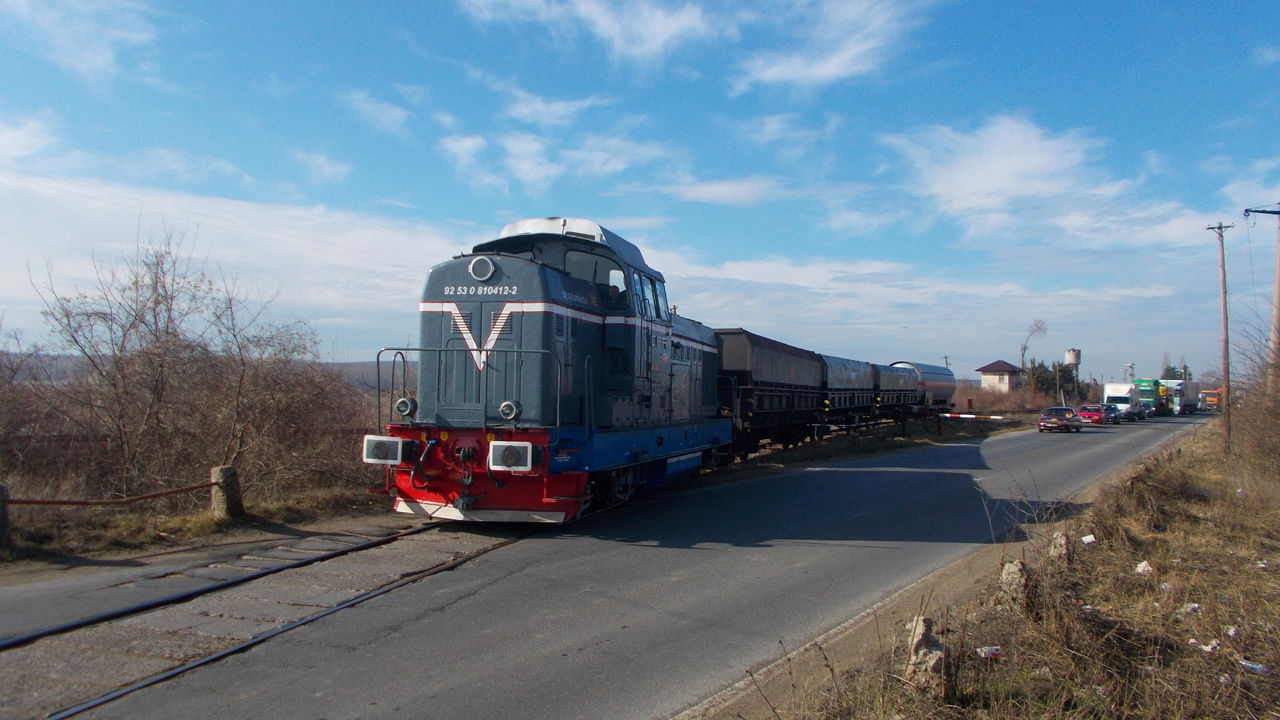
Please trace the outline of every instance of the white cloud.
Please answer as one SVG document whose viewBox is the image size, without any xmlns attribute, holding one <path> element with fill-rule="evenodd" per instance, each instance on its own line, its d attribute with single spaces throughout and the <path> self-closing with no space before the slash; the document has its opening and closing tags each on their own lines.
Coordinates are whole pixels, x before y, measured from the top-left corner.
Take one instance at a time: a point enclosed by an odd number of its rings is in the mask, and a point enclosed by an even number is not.
<svg viewBox="0 0 1280 720">
<path fill-rule="evenodd" d="M 341 103 L 375 128 L 383 132 L 399 136 L 405 132 L 407 122 L 413 113 L 394 104 L 372 97 L 367 91 L 356 89 L 339 94 L 338 98 Z"/>
<path fill-rule="evenodd" d="M 28 117 L 17 120 L 11 124 L 0 121 L 0 162 L 9 163 L 39 155 L 58 145 L 58 139 L 52 129 L 52 121 L 45 117 Z"/>
<path fill-rule="evenodd" d="M 419 105 L 426 99 L 427 93 L 425 89 L 418 85 L 400 84 L 395 84 L 393 88 L 409 103 L 415 106 Z"/>
<path fill-rule="evenodd" d="M 461 121 L 454 115 L 444 111 L 436 111 L 431 114 L 431 117 L 440 127 L 449 132 L 455 132 L 461 128 Z"/>
<path fill-rule="evenodd" d="M 967 133 L 943 126 L 936 126 L 919 133 L 885 136 L 881 142 L 902 152 L 910 162 L 919 193 L 936 202 L 942 210 L 954 213 L 978 213 L 1004 210 L 1014 203 L 1087 190 L 1084 168 L 1088 153 L 1103 144 L 1076 131 L 1054 137 L 1028 121 L 1010 116 L 999 116 L 973 132 Z"/>
<path fill-rule="evenodd" d="M 107 79 L 119 72 L 119 55 L 127 48 L 148 44 L 155 39 L 155 29 L 147 16 L 151 11 L 142 4 L 133 0 L 4 0 L 0 5 L 0 30 L 13 45 L 49 60 L 64 70 L 92 83 L 97 83 Z"/>
<path fill-rule="evenodd" d="M 480 135 L 453 135 L 442 138 L 439 142 L 441 148 L 457 172 L 467 177 L 469 182 L 475 187 L 494 187 L 506 191 L 506 180 L 491 171 L 480 156 L 490 144 Z"/>
<path fill-rule="evenodd" d="M 581 26 L 606 45 L 613 57 L 629 60 L 644 61 L 660 58 L 680 45 L 714 33 L 715 24 L 704 15 L 701 8 L 692 3 L 670 6 L 648 0 L 621 0 L 614 2 L 607 0 L 461 0 L 462 8 L 473 17 L 484 22 L 513 21 L 530 21 L 544 24 L 554 32 L 562 32 L 568 27 Z"/>
<path fill-rule="evenodd" d="M 1226 209 L 1239 208 L 1235 211 L 1248 207 L 1258 207 L 1268 202 L 1280 197 L 1280 157 L 1261 159 L 1246 163 L 1241 163 L 1221 158 L 1214 165 L 1214 171 L 1227 175 L 1229 179 L 1222 189 Z"/>
<path fill-rule="evenodd" d="M 609 104 L 613 101 L 600 97 L 592 97 L 576 100 L 550 100 L 517 88 L 508 88 L 514 97 L 513 101 L 507 108 L 507 114 L 515 119 L 541 127 L 562 127 L 572 125 L 580 114 L 594 107 Z"/>
<path fill-rule="evenodd" d="M 747 206 L 776 198 L 783 192 L 776 179 L 756 176 L 735 180 L 709 181 L 691 181 L 664 187 L 663 191 L 682 200 L 722 205 Z"/>
<path fill-rule="evenodd" d="M 235 164 L 229 161 L 167 148 L 148 148 L 139 152 L 136 157 L 123 161 L 102 157 L 85 157 L 85 164 L 96 168 L 117 171 L 127 178 L 138 181 L 153 181 L 160 180 L 187 183 L 226 178 L 243 183 L 251 181 L 251 177 Z"/>
<path fill-rule="evenodd" d="M 659 143 L 636 142 L 627 138 L 591 135 L 587 137 L 580 147 L 566 150 L 562 153 L 563 164 L 574 172 L 592 175 L 606 175 L 617 174 L 637 165 L 660 159 L 669 155 L 667 148 Z"/>
<path fill-rule="evenodd" d="M 1258 64 L 1264 66 L 1268 66 L 1280 63 L 1280 48 L 1270 46 L 1254 48 L 1252 52 L 1252 59 Z"/>
<path fill-rule="evenodd" d="M 352 168 L 351 164 L 334 160 L 324 155 L 299 151 L 294 151 L 291 158 L 304 169 L 309 183 L 316 185 L 325 184 L 341 181 L 348 176 Z"/>
<path fill-rule="evenodd" d="M 543 192 L 564 173 L 564 167 L 552 161 L 548 156 L 548 145 L 546 139 L 527 133 L 511 133 L 501 137 L 498 141 L 504 152 L 503 168 L 529 192 L 536 194 Z"/>
<path fill-rule="evenodd" d="M 754 53 L 741 64 L 741 74 L 734 84 L 734 93 L 742 93 L 757 84 L 786 84 L 817 87 L 876 71 L 904 41 L 906 34 L 918 24 L 918 2 L 899 0 L 821 0 L 817 2 L 796 3 L 772 16 L 778 25 L 798 32 L 792 48 Z"/>
<path fill-rule="evenodd" d="M 440 143 L 442 148 L 456 167 L 467 168 L 474 166 L 477 162 L 478 154 L 486 147 L 487 143 L 483 137 L 476 135 L 468 135 L 464 136 L 448 136 L 441 139 Z"/>
<path fill-rule="evenodd" d="M 846 209 L 844 210 L 833 210 L 830 214 L 827 221 L 829 227 L 836 230 L 854 232 L 858 234 L 868 234 L 881 228 L 907 220 L 909 216 L 902 212 L 886 213 L 865 212 L 856 210 Z"/>
</svg>

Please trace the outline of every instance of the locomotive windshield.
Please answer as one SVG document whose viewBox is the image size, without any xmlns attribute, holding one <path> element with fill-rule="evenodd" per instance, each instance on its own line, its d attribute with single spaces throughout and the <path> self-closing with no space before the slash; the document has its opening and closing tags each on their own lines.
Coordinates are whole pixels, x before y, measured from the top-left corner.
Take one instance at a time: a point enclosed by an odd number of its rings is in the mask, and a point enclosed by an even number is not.
<svg viewBox="0 0 1280 720">
<path fill-rule="evenodd" d="M 596 254 L 568 249 L 565 254 L 565 270 L 571 276 L 603 286 L 607 290 L 606 301 L 611 308 L 625 308 L 628 304 L 626 275 L 616 261 Z"/>
</svg>

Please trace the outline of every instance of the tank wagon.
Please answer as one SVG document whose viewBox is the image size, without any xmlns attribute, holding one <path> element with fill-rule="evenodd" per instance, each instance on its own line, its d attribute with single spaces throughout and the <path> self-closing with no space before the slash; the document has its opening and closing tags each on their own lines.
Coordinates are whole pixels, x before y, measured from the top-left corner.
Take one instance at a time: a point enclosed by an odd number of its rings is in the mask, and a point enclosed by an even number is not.
<svg viewBox="0 0 1280 720">
<path fill-rule="evenodd" d="M 891 364 L 897 368 L 910 368 L 913 372 L 916 382 L 914 403 L 922 408 L 940 409 L 949 407 L 951 398 L 955 395 L 956 385 L 955 376 L 947 367 L 906 361 L 899 361 Z"/>
<path fill-rule="evenodd" d="M 386 348 L 379 353 L 378 425 L 386 434 L 364 436 L 364 462 L 384 466 L 386 492 L 395 496 L 395 510 L 439 518 L 476 521 L 567 522 L 591 508 L 624 502 L 639 488 L 657 488 L 752 451 L 765 441 L 799 442 L 815 423 L 841 417 L 918 413 L 945 406 L 954 390 L 954 378 L 946 368 L 910 363 L 882 365 L 822 355 L 736 328 L 715 330 L 670 311 L 663 274 L 647 265 L 636 246 L 592 221 L 569 218 L 538 218 L 509 223 L 497 237 L 429 270 L 419 307 L 419 348 Z M 390 352 L 393 377 L 398 358 L 417 357 L 416 392 L 405 382 L 398 400 L 384 389 L 381 369 Z M 392 417 L 383 426 L 384 407 Z"/>
</svg>

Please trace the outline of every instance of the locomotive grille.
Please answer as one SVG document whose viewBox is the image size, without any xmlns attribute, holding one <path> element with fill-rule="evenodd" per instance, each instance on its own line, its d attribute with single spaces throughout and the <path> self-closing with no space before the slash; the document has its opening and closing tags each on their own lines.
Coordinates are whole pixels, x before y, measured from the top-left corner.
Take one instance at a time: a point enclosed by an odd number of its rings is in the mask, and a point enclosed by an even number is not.
<svg viewBox="0 0 1280 720">
<path fill-rule="evenodd" d="M 459 323 L 455 322 L 448 322 L 451 335 L 459 336 L 464 335 L 464 331 L 459 327 Z M 469 312 L 461 313 L 462 322 L 461 325 L 466 328 L 470 328 L 472 316 Z"/>
</svg>

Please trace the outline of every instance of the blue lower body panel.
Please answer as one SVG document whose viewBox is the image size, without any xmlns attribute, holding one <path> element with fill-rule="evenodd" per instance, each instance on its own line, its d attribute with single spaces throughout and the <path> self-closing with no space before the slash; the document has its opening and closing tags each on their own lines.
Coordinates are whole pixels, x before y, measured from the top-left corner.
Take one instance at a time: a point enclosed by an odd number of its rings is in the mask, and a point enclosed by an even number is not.
<svg viewBox="0 0 1280 720">
<path fill-rule="evenodd" d="M 727 419 L 708 419 L 683 423 L 589 432 L 584 428 L 562 428 L 559 439 L 551 449 L 550 472 L 599 472 L 634 467 L 638 470 L 637 483 L 644 487 L 657 487 L 696 473 L 703 464 L 703 452 L 732 443 L 732 422 Z"/>
</svg>

